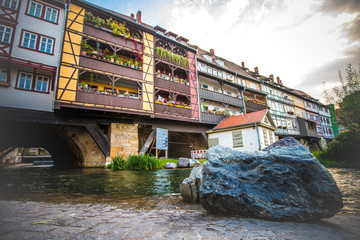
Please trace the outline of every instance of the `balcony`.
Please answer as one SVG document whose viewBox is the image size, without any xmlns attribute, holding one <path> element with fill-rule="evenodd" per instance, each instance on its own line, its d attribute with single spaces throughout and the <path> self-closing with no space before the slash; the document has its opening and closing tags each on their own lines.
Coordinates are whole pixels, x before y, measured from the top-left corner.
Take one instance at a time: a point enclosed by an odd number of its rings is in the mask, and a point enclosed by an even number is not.
<svg viewBox="0 0 360 240">
<path fill-rule="evenodd" d="M 135 50 L 142 51 L 142 43 L 137 40 L 128 39 L 124 39 L 120 36 L 115 36 L 112 32 L 111 30 L 104 28 L 96 28 L 90 25 L 86 24 L 85 24 L 83 29 L 83 33 L 87 34 L 96 38 L 100 39 L 119 45 L 130 48 Z"/>
<path fill-rule="evenodd" d="M 201 98 L 214 101 L 228 104 L 233 106 L 242 107 L 243 107 L 243 103 L 242 99 L 233 97 L 220 93 L 204 89 L 200 89 L 200 96 Z"/>
<path fill-rule="evenodd" d="M 143 104 L 142 105 L 142 100 L 123 96 L 112 96 L 108 95 L 98 94 L 91 92 L 87 92 L 77 91 L 76 96 L 76 101 L 79 102 L 93 104 L 109 106 L 118 107 L 130 108 L 135 109 L 142 110 Z"/>
<path fill-rule="evenodd" d="M 140 79 L 142 79 L 143 74 L 142 71 L 133 69 L 134 68 L 127 67 L 114 63 L 113 63 L 98 59 L 85 56 L 80 56 L 80 66 L 81 66 L 101 71 L 102 72 L 107 72 L 122 75 L 128 77 Z"/>
<path fill-rule="evenodd" d="M 300 136 L 303 137 L 319 137 L 318 133 L 316 129 L 316 123 L 312 121 L 311 121 L 298 117 L 298 122 L 300 130 Z"/>
<path fill-rule="evenodd" d="M 155 76 L 155 80 L 154 84 L 156 88 L 157 87 L 168 90 L 181 93 L 188 94 L 189 96 L 190 92 L 190 87 L 191 86 L 180 83 L 177 83 L 172 81 L 156 77 Z"/>
<path fill-rule="evenodd" d="M 255 103 L 248 101 L 245 102 L 246 110 L 247 113 L 252 112 L 260 111 L 261 110 L 269 108 L 265 105 Z"/>
<path fill-rule="evenodd" d="M 178 117 L 186 117 L 190 118 L 191 116 L 191 109 L 180 107 L 173 106 L 162 104 L 155 103 L 154 106 L 155 115 L 157 113 L 161 113 L 166 114 L 175 115 Z"/>
<path fill-rule="evenodd" d="M 201 112 L 201 122 L 206 123 L 215 124 L 219 124 L 226 116 L 224 115 L 216 114 Z"/>
</svg>

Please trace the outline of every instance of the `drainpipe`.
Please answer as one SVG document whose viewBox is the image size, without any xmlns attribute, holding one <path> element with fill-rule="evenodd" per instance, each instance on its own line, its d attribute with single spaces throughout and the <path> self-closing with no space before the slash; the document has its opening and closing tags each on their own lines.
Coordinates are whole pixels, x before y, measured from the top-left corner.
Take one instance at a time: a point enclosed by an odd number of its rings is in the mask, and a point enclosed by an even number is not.
<svg viewBox="0 0 360 240">
<path fill-rule="evenodd" d="M 261 143 L 259 131 L 257 124 L 256 122 L 255 125 L 255 126 L 257 133 L 258 142 L 259 146 L 259 150 L 261 150 Z"/>
<path fill-rule="evenodd" d="M 245 101 L 243 93 L 246 89 L 246 86 L 244 86 L 244 90 L 241 92 L 242 96 L 243 103 L 244 107 L 244 114 L 248 113 L 247 112 Z"/>
<path fill-rule="evenodd" d="M 198 99 L 199 116 L 199 122 L 203 121 L 202 120 L 201 115 L 202 112 L 201 110 L 201 106 L 200 89 L 200 84 L 198 71 L 197 64 L 198 61 L 197 58 L 198 49 L 196 49 L 195 57 L 195 61 L 196 77 L 196 81 L 198 93 L 197 95 Z"/>
<path fill-rule="evenodd" d="M 52 111 L 54 112 L 56 96 L 58 88 L 58 78 L 60 69 L 60 65 L 63 49 L 64 38 L 65 32 L 66 23 L 67 17 L 69 10 L 71 2 L 71 1 L 68 0 L 64 5 L 65 5 L 65 9 L 64 7 L 65 12 L 63 22 L 61 38 L 60 42 L 59 51 L 58 61 L 57 66 L 57 70 L 55 76 L 55 80 L 54 85 L 55 83 L 54 90 L 54 94 L 52 104 Z"/>
</svg>

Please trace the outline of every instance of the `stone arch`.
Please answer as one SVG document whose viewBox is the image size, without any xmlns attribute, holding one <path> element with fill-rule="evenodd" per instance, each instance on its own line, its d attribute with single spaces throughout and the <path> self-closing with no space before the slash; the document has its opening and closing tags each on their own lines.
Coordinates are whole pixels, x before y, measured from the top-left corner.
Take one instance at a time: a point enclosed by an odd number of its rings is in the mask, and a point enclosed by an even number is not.
<svg viewBox="0 0 360 240">
<path fill-rule="evenodd" d="M 47 150 L 51 155 L 54 161 L 54 165 L 57 167 L 99 167 L 105 165 L 105 157 L 88 132 L 85 127 L 79 126 L 68 126 L 58 125 L 42 124 L 18 122 L 7 122 L 1 123 L 0 130 L 0 151 L 12 147 L 41 147 Z"/>
</svg>

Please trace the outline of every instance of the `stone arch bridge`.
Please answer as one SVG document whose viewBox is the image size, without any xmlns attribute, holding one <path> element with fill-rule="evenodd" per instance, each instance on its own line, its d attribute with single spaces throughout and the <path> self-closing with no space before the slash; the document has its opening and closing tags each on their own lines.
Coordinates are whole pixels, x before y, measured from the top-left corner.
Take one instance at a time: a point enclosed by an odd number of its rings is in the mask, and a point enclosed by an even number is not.
<svg viewBox="0 0 360 240">
<path fill-rule="evenodd" d="M 99 115 L 99 113 L 86 111 L 61 113 L 46 112 L 8 108 L 0 108 L 0 152 L 10 147 L 41 147 L 47 150 L 51 155 L 54 161 L 55 166 L 60 167 L 104 167 L 109 159 L 107 157 L 119 155 L 127 157 L 132 154 L 137 154 L 143 146 L 151 137 L 156 127 L 160 127 L 168 129 L 176 140 L 182 142 L 188 142 L 188 145 L 196 149 L 207 148 L 206 134 L 205 131 L 210 127 L 198 124 L 161 120 L 150 118 L 146 119 L 128 115 L 117 116 L 113 115 Z"/>
</svg>

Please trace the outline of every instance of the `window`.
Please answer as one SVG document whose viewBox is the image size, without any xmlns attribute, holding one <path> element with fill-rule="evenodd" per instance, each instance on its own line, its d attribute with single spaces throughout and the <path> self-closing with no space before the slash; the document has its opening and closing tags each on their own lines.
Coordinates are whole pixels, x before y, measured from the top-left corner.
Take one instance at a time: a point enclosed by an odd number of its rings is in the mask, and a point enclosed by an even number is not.
<svg viewBox="0 0 360 240">
<path fill-rule="evenodd" d="M 267 130 L 263 129 L 264 141 L 265 146 L 268 146 L 269 144 L 268 138 L 268 134 Z"/>
<path fill-rule="evenodd" d="M 32 33 L 26 32 L 24 32 L 23 35 L 22 42 L 21 46 L 27 48 L 35 50 L 36 48 L 37 35 Z"/>
<path fill-rule="evenodd" d="M 274 143 L 273 134 L 270 130 L 269 132 L 270 144 L 273 144 Z"/>
<path fill-rule="evenodd" d="M 50 7 L 48 6 L 46 7 L 45 16 L 45 20 L 55 23 L 57 22 L 58 10 Z"/>
<path fill-rule="evenodd" d="M 243 147 L 243 143 L 242 132 L 240 129 L 240 131 L 236 131 L 232 132 L 233 143 L 233 147 Z"/>
<path fill-rule="evenodd" d="M 50 82 L 50 78 L 49 76 L 41 75 L 35 75 L 35 76 L 31 73 L 24 72 L 20 72 L 18 78 L 17 88 L 21 89 L 30 90 L 41 92 L 45 92 L 47 93 L 49 88 Z M 33 81 L 36 77 L 35 84 L 33 87 Z"/>
<path fill-rule="evenodd" d="M 0 67 L 0 82 L 7 82 L 8 81 L 7 76 L 7 70 L 5 69 L 1 69 Z"/>
<path fill-rule="evenodd" d="M 219 145 L 219 138 L 209 138 L 209 148 L 216 145 Z"/>
<path fill-rule="evenodd" d="M 18 1 L 16 0 L 3 0 L 2 2 L 2 6 L 6 7 L 7 8 L 16 10 L 17 9 Z"/>
<path fill-rule="evenodd" d="M 43 6 L 42 4 L 32 1 L 31 1 L 29 5 L 28 14 L 35 17 L 40 18 L 41 18 Z"/>
<path fill-rule="evenodd" d="M 204 84 L 202 84 L 201 87 L 205 89 L 208 89 L 208 85 Z"/>
<path fill-rule="evenodd" d="M 0 42 L 6 43 L 10 43 L 11 41 L 12 29 L 11 27 L 3 26 L 5 25 L 0 25 Z"/>
<path fill-rule="evenodd" d="M 250 82 L 250 88 L 255 89 L 256 91 L 257 87 L 256 83 Z"/>
<path fill-rule="evenodd" d="M 23 89 L 31 90 L 32 86 L 32 81 L 33 75 L 29 73 L 26 73 L 22 72 L 19 74 L 19 78 L 18 85 L 17 87 Z"/>
<path fill-rule="evenodd" d="M 44 5 L 40 3 L 34 1 L 30 1 L 27 13 L 32 16 L 38 18 L 54 23 L 57 23 L 59 10 L 50 6 Z"/>
<path fill-rule="evenodd" d="M 47 92 L 48 90 L 49 81 L 49 77 L 48 76 L 44 76 L 38 75 L 37 78 L 35 88 L 36 91 Z"/>
<path fill-rule="evenodd" d="M 44 37 L 42 35 L 40 43 L 40 50 L 41 52 L 45 52 L 51 54 L 52 52 L 54 40 L 50 38 Z"/>
<path fill-rule="evenodd" d="M 24 31 L 23 31 L 21 43 L 21 47 L 49 54 L 53 54 L 55 40 L 56 39 L 45 36 L 39 35 L 40 34 Z"/>
</svg>

